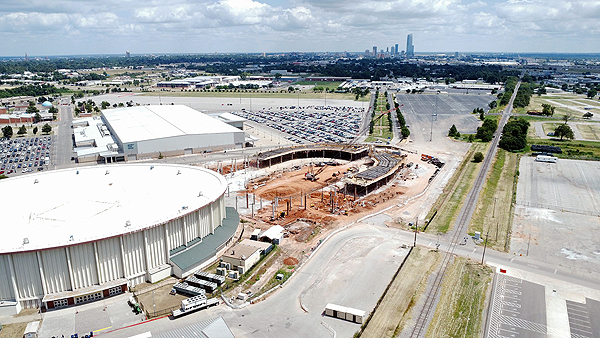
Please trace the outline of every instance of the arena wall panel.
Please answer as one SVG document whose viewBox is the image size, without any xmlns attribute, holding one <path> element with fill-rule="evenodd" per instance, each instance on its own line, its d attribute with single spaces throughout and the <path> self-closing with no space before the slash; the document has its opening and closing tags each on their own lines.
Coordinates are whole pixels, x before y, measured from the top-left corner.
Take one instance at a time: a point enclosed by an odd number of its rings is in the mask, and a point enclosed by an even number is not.
<svg viewBox="0 0 600 338">
<path fill-rule="evenodd" d="M 168 245 L 167 250 L 171 250 L 180 246 L 184 244 L 183 241 L 183 234 L 182 230 L 184 222 L 186 216 L 173 221 L 172 221 L 167 224 L 168 234 L 169 238 L 168 239 Z"/>
<path fill-rule="evenodd" d="M 148 229 L 144 231 L 147 238 L 147 251 L 149 256 L 148 259 L 149 265 L 148 270 L 155 268 L 166 263 L 165 248 L 164 229 L 164 225 Z"/>
<path fill-rule="evenodd" d="M 39 273 L 39 267 L 36 252 L 27 252 L 12 255 L 13 259 L 13 266 L 15 271 L 20 299 L 29 299 L 43 296 L 43 290 L 41 282 L 41 277 Z"/>
<path fill-rule="evenodd" d="M 203 237 L 209 234 L 210 232 L 210 206 L 203 208 L 199 211 L 199 222 L 198 220 L 199 226 L 198 225 L 199 230 L 199 237 Z"/>
<path fill-rule="evenodd" d="M 94 249 L 94 245 L 90 243 L 69 247 L 74 280 L 73 283 L 73 290 L 98 284 L 98 275 L 96 265 L 96 261 Z"/>
<path fill-rule="evenodd" d="M 56 249 L 42 251 L 41 254 L 47 293 L 50 294 L 72 290 L 68 267 L 66 254 L 64 248 Z"/>
<path fill-rule="evenodd" d="M 0 255 L 0 300 L 8 300 L 15 299 L 13 287 L 11 279 L 12 272 L 11 274 L 10 266 L 8 260 L 9 255 Z"/>
<path fill-rule="evenodd" d="M 118 238 L 112 238 L 97 242 L 99 267 L 99 279 L 101 284 L 113 280 L 124 277 L 120 248 L 120 243 Z"/>
<path fill-rule="evenodd" d="M 143 232 L 137 232 L 123 236 L 124 251 L 125 259 L 124 259 L 126 267 L 125 268 L 125 277 L 130 278 L 138 275 L 146 270 L 145 266 L 144 245 Z"/>
</svg>

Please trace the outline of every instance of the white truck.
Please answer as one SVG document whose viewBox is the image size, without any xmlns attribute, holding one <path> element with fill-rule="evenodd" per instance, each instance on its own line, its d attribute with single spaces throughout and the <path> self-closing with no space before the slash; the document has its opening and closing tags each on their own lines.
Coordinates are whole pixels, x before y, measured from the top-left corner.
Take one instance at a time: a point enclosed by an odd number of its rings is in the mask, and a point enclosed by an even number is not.
<svg viewBox="0 0 600 338">
<path fill-rule="evenodd" d="M 207 299 L 205 295 L 199 295 L 189 298 L 185 299 L 181 301 L 181 308 L 172 311 L 172 316 L 175 318 L 200 310 L 205 309 L 209 307 L 218 305 L 220 301 L 216 298 Z"/>
</svg>

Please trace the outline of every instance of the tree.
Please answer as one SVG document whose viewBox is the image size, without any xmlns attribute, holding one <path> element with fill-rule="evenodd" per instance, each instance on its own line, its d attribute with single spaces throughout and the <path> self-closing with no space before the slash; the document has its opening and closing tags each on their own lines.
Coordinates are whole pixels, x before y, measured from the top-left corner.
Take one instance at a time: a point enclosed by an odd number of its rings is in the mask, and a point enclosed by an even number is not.
<svg viewBox="0 0 600 338">
<path fill-rule="evenodd" d="M 567 114 L 566 114 L 562 116 L 562 120 L 563 120 L 565 125 L 566 125 L 568 121 L 573 119 L 573 115 L 569 113 Z"/>
<path fill-rule="evenodd" d="M 289 86 L 288 88 L 288 92 L 293 92 L 294 91 L 294 87 L 293 86 Z"/>
<path fill-rule="evenodd" d="M 493 109 L 497 107 L 497 101 L 493 101 L 488 104 L 488 105 L 490 109 Z"/>
<path fill-rule="evenodd" d="M 596 97 L 597 93 L 596 89 L 592 88 L 590 88 L 587 93 L 587 97 L 590 98 Z"/>
<path fill-rule="evenodd" d="M 2 128 L 3 137 L 8 138 L 12 137 L 13 133 L 13 130 L 11 126 L 6 126 Z"/>
<path fill-rule="evenodd" d="M 574 139 L 574 134 L 571 128 L 566 124 L 561 124 L 555 129 L 554 134 L 555 136 L 559 136 L 561 140 L 562 140 L 564 136 L 565 138 L 570 139 Z"/>
<path fill-rule="evenodd" d="M 473 162 L 478 163 L 482 162 L 484 158 L 484 154 L 483 156 L 482 152 L 476 152 L 473 157 Z"/>
<path fill-rule="evenodd" d="M 36 123 L 40 122 L 41 120 L 41 114 L 40 116 L 39 112 L 36 112 L 33 118 L 33 122 Z"/>
<path fill-rule="evenodd" d="M 553 116 L 556 107 L 552 106 L 553 105 L 543 103 L 542 106 L 542 114 L 546 115 L 547 116 Z"/>
<path fill-rule="evenodd" d="M 283 74 L 277 73 L 275 73 L 274 76 L 275 81 L 279 81 L 281 79 L 282 75 Z"/>
<path fill-rule="evenodd" d="M 401 133 L 403 138 L 406 138 L 410 136 L 410 131 L 407 126 L 402 126 L 401 129 Z"/>
<path fill-rule="evenodd" d="M 478 109 L 480 120 L 484 121 L 485 119 L 484 113 L 483 109 L 479 110 Z"/>
<path fill-rule="evenodd" d="M 101 104 L 101 109 L 103 109 L 103 110 L 108 108 L 109 106 L 110 108 L 110 103 L 106 101 L 102 101 Z"/>
<path fill-rule="evenodd" d="M 37 134 L 38 131 L 38 127 L 36 127 L 38 126 L 34 127 L 32 131 L 34 135 Z"/>
<path fill-rule="evenodd" d="M 453 137 L 455 137 L 458 132 L 456 127 L 455 124 L 453 124 L 450 129 L 448 133 L 448 136 Z"/>
<path fill-rule="evenodd" d="M 42 128 L 42 132 L 48 134 L 52 131 L 52 127 L 48 124 L 46 123 Z"/>
<path fill-rule="evenodd" d="M 27 133 L 27 129 L 26 129 L 25 125 L 22 125 L 19 129 L 17 133 L 19 135 L 23 135 Z"/>
<path fill-rule="evenodd" d="M 593 113 L 587 112 L 583 115 L 583 118 L 587 118 L 588 119 L 592 117 L 593 117 Z"/>
<path fill-rule="evenodd" d="M 36 106 L 35 108 L 35 104 L 32 100 L 31 102 L 30 100 L 29 105 L 26 111 L 26 112 L 30 114 L 34 114 L 39 112 L 39 110 Z"/>
</svg>

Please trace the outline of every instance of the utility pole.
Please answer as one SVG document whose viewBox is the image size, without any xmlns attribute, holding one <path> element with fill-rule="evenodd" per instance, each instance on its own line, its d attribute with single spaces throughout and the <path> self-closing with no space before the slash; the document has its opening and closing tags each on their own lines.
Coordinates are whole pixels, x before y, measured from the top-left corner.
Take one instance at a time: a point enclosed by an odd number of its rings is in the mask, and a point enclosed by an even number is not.
<svg viewBox="0 0 600 338">
<path fill-rule="evenodd" d="M 488 230 L 486 234 L 486 238 L 484 244 L 484 248 L 482 256 L 482 260 L 481 264 L 483 265 L 484 263 L 485 251 L 486 251 L 488 235 L 489 235 L 489 227 Z"/>
<path fill-rule="evenodd" d="M 416 247 L 417 236 L 418 228 L 418 219 L 416 219 L 415 222 L 415 230 L 414 245 L 412 246 Z"/>
</svg>

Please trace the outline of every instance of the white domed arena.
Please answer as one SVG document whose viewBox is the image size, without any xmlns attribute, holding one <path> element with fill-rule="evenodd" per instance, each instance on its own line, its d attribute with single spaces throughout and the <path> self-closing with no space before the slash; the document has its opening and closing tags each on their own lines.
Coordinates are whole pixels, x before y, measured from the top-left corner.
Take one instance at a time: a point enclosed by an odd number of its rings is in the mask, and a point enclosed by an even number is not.
<svg viewBox="0 0 600 338">
<path fill-rule="evenodd" d="M 213 262 L 234 236 L 239 223 L 239 217 L 235 209 L 225 207 L 224 195 L 227 189 L 226 179 L 218 173 L 200 167 L 162 164 L 127 164 L 65 169 L 0 180 L 0 190 L 4 192 L 0 244 L 0 316 L 18 313 L 21 308 L 39 307 L 49 309 L 83 303 L 116 295 L 140 283 L 158 281 L 171 275 L 183 277 Z"/>
</svg>

